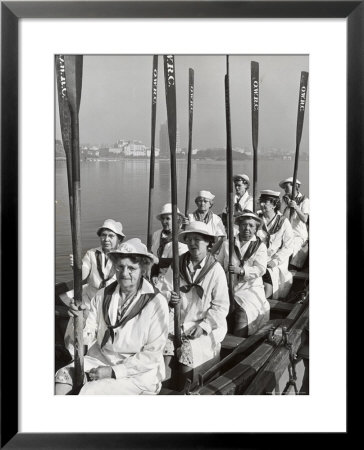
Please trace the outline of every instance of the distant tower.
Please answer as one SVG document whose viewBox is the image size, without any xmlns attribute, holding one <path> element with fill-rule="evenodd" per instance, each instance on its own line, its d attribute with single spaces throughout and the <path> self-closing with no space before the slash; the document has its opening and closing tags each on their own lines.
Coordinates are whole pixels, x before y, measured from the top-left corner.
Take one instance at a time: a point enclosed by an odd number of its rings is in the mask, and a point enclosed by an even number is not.
<svg viewBox="0 0 364 450">
<path fill-rule="evenodd" d="M 159 146 L 160 150 L 159 157 L 164 158 L 169 158 L 170 154 L 169 142 L 168 129 L 167 120 L 165 123 L 161 124 L 160 128 L 159 139 Z M 180 138 L 179 128 L 177 124 L 176 141 L 176 154 L 181 153 Z"/>
</svg>

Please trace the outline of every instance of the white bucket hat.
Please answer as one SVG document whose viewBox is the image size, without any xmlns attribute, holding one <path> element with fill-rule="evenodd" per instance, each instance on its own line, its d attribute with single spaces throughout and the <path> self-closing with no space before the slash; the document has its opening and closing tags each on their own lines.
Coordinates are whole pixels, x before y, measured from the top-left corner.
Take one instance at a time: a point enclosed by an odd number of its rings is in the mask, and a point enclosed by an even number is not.
<svg viewBox="0 0 364 450">
<path fill-rule="evenodd" d="M 237 174 L 233 176 L 233 181 L 236 181 L 241 179 L 247 181 L 249 184 L 250 182 L 250 181 L 249 177 L 245 174 Z"/>
<path fill-rule="evenodd" d="M 286 179 L 281 181 L 279 184 L 279 185 L 283 190 L 284 188 L 284 184 L 287 183 L 293 183 L 293 177 L 290 177 Z M 301 182 L 297 179 L 296 178 L 296 183 L 299 187 L 301 184 Z"/>
<path fill-rule="evenodd" d="M 115 249 L 109 252 L 108 256 L 124 255 L 128 256 L 132 255 L 145 256 L 149 258 L 153 262 L 157 264 L 159 260 L 153 254 L 149 253 L 145 244 L 143 244 L 139 238 L 133 238 L 126 241 L 121 244 Z"/>
<path fill-rule="evenodd" d="M 197 200 L 197 199 L 201 197 L 204 198 L 209 199 L 207 200 L 211 201 L 216 197 L 210 191 L 202 190 L 201 189 L 195 199 L 195 203 Z"/>
<path fill-rule="evenodd" d="M 210 230 L 208 226 L 203 222 L 199 221 L 194 221 L 187 225 L 184 231 L 181 231 L 178 236 L 178 238 L 180 242 L 184 242 L 185 236 L 188 234 L 193 233 L 197 233 L 208 236 L 212 238 L 216 237 Z"/>
<path fill-rule="evenodd" d="M 278 197 L 280 196 L 280 192 L 275 191 L 271 190 L 261 190 L 260 193 L 260 195 L 262 195 L 274 197 Z"/>
<path fill-rule="evenodd" d="M 115 233 L 116 234 L 123 238 L 125 236 L 122 231 L 122 226 L 121 222 L 117 222 L 112 219 L 106 219 L 103 224 L 97 231 L 97 235 L 100 236 L 102 228 L 103 229 L 109 229 Z"/>
<path fill-rule="evenodd" d="M 159 214 L 156 216 L 157 220 L 161 220 L 161 216 L 165 214 L 172 214 L 172 204 L 170 203 L 166 203 L 162 208 Z M 177 206 L 177 214 L 181 216 L 182 217 L 184 217 L 183 214 L 181 214 Z"/>
</svg>

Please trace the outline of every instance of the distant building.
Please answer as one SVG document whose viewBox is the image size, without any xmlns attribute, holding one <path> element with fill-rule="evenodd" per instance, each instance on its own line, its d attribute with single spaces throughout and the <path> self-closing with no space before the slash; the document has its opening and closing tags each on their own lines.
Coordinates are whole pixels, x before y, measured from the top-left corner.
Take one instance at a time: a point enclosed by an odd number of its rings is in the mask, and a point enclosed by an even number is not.
<svg viewBox="0 0 364 450">
<path fill-rule="evenodd" d="M 159 137 L 159 144 L 160 152 L 159 156 L 162 158 L 169 158 L 170 154 L 169 139 L 168 133 L 168 129 L 167 120 L 165 123 L 161 124 L 160 128 Z M 176 139 L 176 154 L 180 154 L 182 151 L 180 143 L 180 137 L 179 128 L 177 124 Z"/>
<path fill-rule="evenodd" d="M 155 157 L 159 157 L 160 153 L 160 149 L 156 147 L 155 148 Z M 149 146 L 146 151 L 147 153 L 147 157 L 150 157 L 151 155 L 151 149 Z"/>
</svg>

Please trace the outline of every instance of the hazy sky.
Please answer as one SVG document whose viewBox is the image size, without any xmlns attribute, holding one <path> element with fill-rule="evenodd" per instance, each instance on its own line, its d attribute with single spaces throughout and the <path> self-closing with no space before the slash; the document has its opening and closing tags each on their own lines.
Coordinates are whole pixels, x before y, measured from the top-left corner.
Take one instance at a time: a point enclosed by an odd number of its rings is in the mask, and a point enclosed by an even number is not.
<svg viewBox="0 0 364 450">
<path fill-rule="evenodd" d="M 141 140 L 145 145 L 150 146 L 151 132 L 151 109 L 152 55 L 142 56 L 108 56 L 84 56 L 83 65 L 83 82 L 80 112 L 80 143 L 111 144 L 122 138 Z M 279 148 L 294 152 L 297 115 L 300 72 L 309 70 L 308 56 L 294 55 L 290 56 L 230 55 L 230 92 L 233 147 L 244 147 L 251 150 L 250 73 L 250 64 L 252 60 L 259 62 L 260 76 L 259 148 Z M 193 67 L 195 80 L 193 132 L 193 148 L 226 147 L 226 135 L 224 85 L 224 76 L 226 72 L 226 55 L 187 56 L 175 55 L 176 72 L 177 120 L 180 131 L 181 147 L 188 147 L 188 69 Z M 165 92 L 164 86 L 163 57 L 159 55 L 158 90 L 156 135 L 156 146 L 159 147 L 159 127 L 166 119 Z M 308 102 L 307 102 L 301 146 L 301 151 L 308 152 Z M 56 111 L 56 138 L 61 139 L 57 104 Z"/>
</svg>

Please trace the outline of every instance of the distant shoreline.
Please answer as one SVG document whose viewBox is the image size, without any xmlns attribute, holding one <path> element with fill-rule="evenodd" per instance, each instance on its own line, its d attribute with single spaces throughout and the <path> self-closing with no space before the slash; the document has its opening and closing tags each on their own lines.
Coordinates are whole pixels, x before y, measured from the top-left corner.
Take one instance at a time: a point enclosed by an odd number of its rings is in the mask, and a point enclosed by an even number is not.
<svg viewBox="0 0 364 450">
<path fill-rule="evenodd" d="M 121 158 L 89 158 L 86 160 L 81 160 L 81 163 L 96 162 L 109 162 L 132 161 L 150 161 L 150 157 L 125 157 Z M 294 161 L 294 155 L 289 157 L 285 156 L 283 157 L 277 156 L 273 157 L 273 156 L 260 155 L 259 158 L 261 160 L 279 160 Z M 210 161 L 223 162 L 226 160 L 221 158 L 219 159 L 213 158 L 203 157 L 201 158 L 192 158 L 192 161 Z M 154 162 L 161 162 L 170 161 L 170 158 L 156 158 Z M 66 161 L 66 157 L 55 157 L 56 162 Z M 177 158 L 176 162 L 182 161 L 187 163 L 187 156 L 182 158 Z M 254 158 L 249 158 L 242 159 L 236 159 L 236 161 L 250 161 Z M 301 156 L 300 161 L 309 161 L 309 158 L 302 158 Z"/>
</svg>

